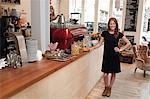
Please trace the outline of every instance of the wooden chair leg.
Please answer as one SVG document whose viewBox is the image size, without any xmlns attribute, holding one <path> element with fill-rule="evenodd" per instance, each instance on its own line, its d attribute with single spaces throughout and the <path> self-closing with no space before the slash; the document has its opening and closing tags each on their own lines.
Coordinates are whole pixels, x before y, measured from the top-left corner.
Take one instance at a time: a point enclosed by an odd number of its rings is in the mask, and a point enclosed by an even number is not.
<svg viewBox="0 0 150 99">
<path fill-rule="evenodd" d="M 136 73 L 137 67 L 136 67 L 134 71 L 134 73 Z"/>
<path fill-rule="evenodd" d="M 146 71 L 144 69 L 144 75 L 143 75 L 145 79 Z"/>
</svg>

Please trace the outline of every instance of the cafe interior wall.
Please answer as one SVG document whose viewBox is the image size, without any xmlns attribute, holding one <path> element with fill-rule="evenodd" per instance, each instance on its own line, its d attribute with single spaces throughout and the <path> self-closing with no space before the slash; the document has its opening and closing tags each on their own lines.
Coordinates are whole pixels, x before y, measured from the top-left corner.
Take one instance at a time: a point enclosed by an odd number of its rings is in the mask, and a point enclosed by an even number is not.
<svg viewBox="0 0 150 99">
<path fill-rule="evenodd" d="M 9 8 L 7 7 L 14 8 L 19 12 L 21 12 L 23 9 L 27 14 L 26 13 L 27 19 L 27 21 L 31 23 L 32 29 L 32 37 L 33 39 L 37 39 L 38 41 L 38 49 L 42 51 L 43 52 L 48 49 L 48 46 L 47 46 L 49 42 L 50 38 L 48 35 L 51 35 L 49 34 L 50 32 L 50 21 L 49 23 L 50 15 L 49 17 L 50 13 L 49 4 L 50 4 L 49 0 L 21 0 L 21 3 L 20 4 L 16 4 L 2 3 L 0 2 L 4 8 Z"/>
<path fill-rule="evenodd" d="M 145 0 L 139 0 L 139 7 L 138 16 L 137 25 L 136 32 L 125 31 L 126 35 L 131 35 L 135 36 L 135 43 L 140 43 L 140 37 L 142 30 L 142 25 L 143 21 L 142 23 L 143 17 L 143 12 L 144 8 L 143 10 Z M 35 4 L 31 4 L 32 1 L 34 1 L 38 3 L 38 0 L 21 0 L 21 4 L 19 5 L 15 5 L 7 4 L 6 6 L 6 4 L 2 6 L 8 7 L 7 6 L 14 8 L 15 8 L 19 11 L 24 10 L 27 12 L 27 19 L 31 24 L 31 22 L 35 22 L 36 21 L 31 21 L 31 14 L 33 12 L 32 16 L 34 15 L 34 11 L 30 11 L 32 10 L 31 7 L 32 5 L 32 8 L 35 8 L 35 9 L 39 7 L 33 7 L 35 6 Z M 67 21 L 68 18 L 69 20 L 69 0 L 51 0 L 56 2 L 54 2 L 54 8 L 55 6 L 56 10 L 55 12 L 59 14 L 64 14 Z M 125 4 L 124 6 L 124 10 L 123 13 L 124 11 L 123 15 L 124 13 L 123 18 L 124 16 L 123 21 L 124 24 L 125 14 Z M 45 21 L 47 18 L 48 20 L 48 17 L 46 17 L 46 19 L 45 18 L 44 16 Z M 44 28 L 44 27 L 42 28 L 47 31 L 49 30 L 45 29 Z M 34 17 L 32 19 L 35 19 L 35 15 Z M 41 46 L 44 42 L 40 44 Z M 42 10 L 44 11 L 45 8 Z M 42 17 L 42 14 L 38 14 L 41 15 Z M 37 29 L 36 27 L 34 30 L 34 32 L 36 28 Z M 40 1 L 44 2 L 42 0 Z M 47 11 L 45 11 L 45 12 L 49 12 Z M 124 26 L 121 27 L 124 28 Z M 40 33 L 39 37 L 41 35 Z M 46 41 L 48 39 L 47 37 Z M 43 48 L 46 49 L 46 47 Z M 45 39 L 44 41 L 46 42 Z M 123 0 L 125 1 L 127 0 Z M 48 22 L 47 24 L 49 24 Z M 37 32 L 39 32 L 38 30 Z M 41 36 L 40 38 L 42 38 Z"/>
<path fill-rule="evenodd" d="M 143 20 L 144 14 L 143 13 L 145 0 L 139 0 L 139 6 L 138 11 L 137 22 L 136 31 L 135 32 L 131 31 L 125 31 L 123 32 L 127 35 L 134 36 L 135 42 L 135 43 L 139 44 L 140 42 L 141 37 L 140 39 L 140 37 L 143 30 L 142 31 L 143 24 Z M 69 19 L 69 14 L 68 16 L 69 10 L 68 11 L 69 7 L 68 9 L 69 5 L 69 0 L 60 0 L 59 9 L 59 13 L 63 13 L 67 19 L 68 17 Z M 121 30 L 123 31 L 124 29 L 125 18 L 126 4 L 126 0 L 124 0 L 123 13 L 122 28 Z"/>
<path fill-rule="evenodd" d="M 48 0 L 31 0 L 31 15 L 32 31 L 32 39 L 36 39 L 38 42 L 38 50 L 42 51 L 43 52 L 48 49 L 48 45 L 50 41 L 50 15 L 49 17 L 50 13 L 50 1 Z"/>
<path fill-rule="evenodd" d="M 59 13 L 59 8 L 60 0 L 49 0 L 51 1 L 51 5 L 52 5 L 54 9 L 55 15 L 58 15 Z"/>
<path fill-rule="evenodd" d="M 145 0 L 139 0 L 139 5 L 138 9 L 137 22 L 136 31 L 135 32 L 129 31 L 124 31 L 125 35 L 134 36 L 134 43 L 139 44 L 140 44 L 141 38 L 141 34 L 143 30 L 143 26 L 144 14 L 144 10 Z M 124 0 L 125 4 L 124 2 L 123 11 L 123 19 L 122 26 L 122 30 L 124 30 L 125 19 L 126 5 L 126 0 Z"/>
<path fill-rule="evenodd" d="M 14 8 L 19 12 L 21 12 L 23 9 L 27 14 L 26 13 L 27 19 L 27 21 L 31 23 L 32 29 L 32 39 L 34 39 L 38 40 L 38 50 L 41 50 L 43 52 L 48 49 L 48 46 L 47 46 L 49 42 L 50 37 L 48 36 L 50 32 L 49 27 L 50 29 L 49 16 L 50 18 L 49 14 L 50 16 L 49 12 L 50 14 L 49 7 L 49 0 L 21 0 L 21 3 L 20 4 L 16 4 L 2 3 L 2 7 L 3 5 L 5 9 L 6 8 L 11 7 L 9 8 Z"/>
<path fill-rule="evenodd" d="M 64 14 L 66 20 L 70 19 L 69 18 L 69 0 L 59 0 L 59 8 L 58 13 L 60 14 Z"/>
<path fill-rule="evenodd" d="M 63 14 L 64 15 L 66 20 L 70 19 L 69 18 L 69 13 L 68 15 L 69 11 L 69 0 L 51 0 L 51 4 L 54 8 L 55 14 L 56 15 L 60 14 L 58 15 Z"/>
<path fill-rule="evenodd" d="M 11 10 L 13 8 L 17 10 L 17 12 L 20 12 L 18 13 L 22 12 L 23 9 L 25 14 L 26 13 L 25 15 L 28 22 L 31 23 L 31 0 L 20 0 L 20 4 L 15 4 L 5 3 L 1 3 L 1 0 L 0 1 L 0 2 L 5 9 L 8 9 L 8 6 Z"/>
</svg>

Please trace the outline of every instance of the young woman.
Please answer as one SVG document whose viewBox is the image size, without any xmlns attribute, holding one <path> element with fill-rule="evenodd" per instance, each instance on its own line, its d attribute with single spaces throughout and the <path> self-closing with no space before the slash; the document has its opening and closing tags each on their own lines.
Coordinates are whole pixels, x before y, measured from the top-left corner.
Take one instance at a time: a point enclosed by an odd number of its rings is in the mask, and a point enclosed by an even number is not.
<svg viewBox="0 0 150 99">
<path fill-rule="evenodd" d="M 101 35 L 102 36 L 100 42 L 100 44 L 101 46 L 104 41 L 104 50 L 102 66 L 102 70 L 101 70 L 104 74 L 104 80 L 105 88 L 102 94 L 102 96 L 105 96 L 109 97 L 111 94 L 111 89 L 115 80 L 116 74 L 117 73 L 121 72 L 120 67 L 119 52 L 123 51 L 125 49 L 130 46 L 130 42 L 123 34 L 118 31 L 119 30 L 118 27 L 118 23 L 116 19 L 114 18 L 110 18 L 108 22 L 108 27 L 107 31 L 103 31 Z M 126 43 L 127 44 L 123 47 L 119 48 L 118 45 L 119 39 L 123 39 Z M 108 73 L 109 74 L 111 74 L 110 81 L 109 78 Z"/>
<path fill-rule="evenodd" d="M 55 16 L 55 12 L 53 7 L 54 6 L 50 5 L 50 21 L 53 21 L 57 19 L 58 16 L 59 18 L 59 15 Z"/>
</svg>

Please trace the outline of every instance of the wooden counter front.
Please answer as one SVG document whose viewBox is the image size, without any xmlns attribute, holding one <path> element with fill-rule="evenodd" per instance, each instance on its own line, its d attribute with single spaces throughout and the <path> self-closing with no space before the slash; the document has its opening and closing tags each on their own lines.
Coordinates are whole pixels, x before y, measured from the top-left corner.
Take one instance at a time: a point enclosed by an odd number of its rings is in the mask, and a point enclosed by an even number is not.
<svg viewBox="0 0 150 99">
<path fill-rule="evenodd" d="M 71 59 L 65 62 L 62 62 L 50 60 L 44 59 L 40 61 L 33 63 L 27 64 L 20 68 L 16 69 L 11 68 L 7 68 L 0 70 L 0 99 L 6 97 L 8 97 L 15 94 L 16 93 L 24 89 L 34 83 L 49 75 L 63 67 L 75 60 L 79 58 L 88 53 L 89 52 L 84 52 L 78 56 Z"/>
<path fill-rule="evenodd" d="M 87 88 L 89 89 L 85 88 L 87 91 L 84 95 L 85 96 L 93 87 L 98 79 L 99 79 L 99 76 L 100 70 L 98 72 L 97 70 L 97 66 L 98 68 L 101 64 L 102 58 L 101 59 L 103 48 L 98 48 L 93 50 L 89 52 L 86 52 L 82 53 L 79 55 L 70 59 L 70 60 L 63 62 L 56 61 L 44 59 L 40 61 L 33 63 L 31 63 L 27 64 L 20 68 L 15 69 L 11 68 L 5 68 L 1 70 L 0 71 L 0 99 L 4 99 L 9 97 L 13 97 L 15 96 L 13 99 L 16 99 L 16 96 L 16 95 L 25 89 L 32 89 L 33 84 L 38 82 L 41 81 L 45 82 L 45 81 L 41 79 L 48 77 L 53 74 L 57 74 L 56 71 L 60 70 L 64 72 L 65 69 L 70 68 L 70 70 L 73 66 L 79 68 L 87 68 L 86 72 L 88 73 L 89 72 L 93 77 L 92 76 L 88 77 L 88 78 L 92 80 L 92 84 Z M 86 79 L 84 83 L 89 82 L 90 84 L 91 82 L 91 81 L 87 79 Z M 96 74 L 91 74 L 89 71 L 93 67 L 93 69 L 91 72 Z M 69 79 L 71 76 L 65 80 L 67 80 L 68 84 L 70 80 Z M 86 76 L 87 74 L 82 75 L 82 73 L 81 72 L 80 76 Z M 71 88 L 67 89 L 70 93 Z M 73 81 L 74 85 L 77 81 Z M 79 66 L 82 64 L 84 66 Z M 96 77 L 93 75 L 96 75 L 98 76 Z M 54 89 L 56 88 L 54 85 Z M 46 95 L 43 95 L 46 97 L 47 93 Z M 39 86 L 42 88 L 44 87 Z M 94 65 L 94 68 L 93 66 L 91 65 Z M 72 77 L 74 75 L 73 73 Z M 43 89 L 42 89 L 42 90 L 46 91 Z M 79 91 L 77 91 L 79 93 L 80 95 Z M 25 95 L 28 96 L 28 94 Z M 62 69 L 60 68 L 64 68 Z M 96 69 L 96 73 L 95 71 Z M 95 78 L 93 78 L 94 76 Z M 59 82 L 58 80 L 57 82 Z M 61 81 L 60 83 L 62 83 Z M 82 84 L 84 85 L 86 84 Z M 51 90 L 53 90 L 52 88 Z M 28 90 L 27 92 L 29 92 Z M 34 95 L 33 97 L 35 97 Z M 79 59 L 80 58 L 82 59 Z M 78 61 L 75 61 L 76 60 Z M 29 87 L 30 86 L 32 87 Z M 62 87 L 63 89 L 63 86 Z"/>
</svg>

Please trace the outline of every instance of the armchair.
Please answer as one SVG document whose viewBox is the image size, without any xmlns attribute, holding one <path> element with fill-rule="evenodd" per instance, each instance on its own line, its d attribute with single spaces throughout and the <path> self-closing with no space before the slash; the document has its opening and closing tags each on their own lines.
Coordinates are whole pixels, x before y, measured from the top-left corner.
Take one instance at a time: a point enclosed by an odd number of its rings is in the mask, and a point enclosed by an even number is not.
<svg viewBox="0 0 150 99">
<path fill-rule="evenodd" d="M 146 71 L 150 71 L 150 57 L 148 55 L 148 47 L 143 45 L 136 45 L 138 46 L 134 46 L 133 49 L 135 56 L 135 61 L 136 67 L 134 71 L 134 74 L 136 72 L 137 68 L 143 70 L 144 72 L 144 76 L 143 74 L 144 78 L 146 74 Z"/>
<path fill-rule="evenodd" d="M 132 64 L 134 61 L 134 56 L 133 49 L 133 45 L 132 45 L 120 53 L 120 61 L 124 63 L 127 63 Z M 126 43 L 122 40 L 120 40 L 119 43 L 119 47 L 125 46 Z"/>
</svg>

